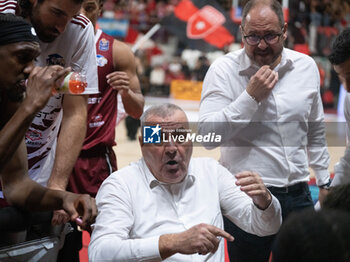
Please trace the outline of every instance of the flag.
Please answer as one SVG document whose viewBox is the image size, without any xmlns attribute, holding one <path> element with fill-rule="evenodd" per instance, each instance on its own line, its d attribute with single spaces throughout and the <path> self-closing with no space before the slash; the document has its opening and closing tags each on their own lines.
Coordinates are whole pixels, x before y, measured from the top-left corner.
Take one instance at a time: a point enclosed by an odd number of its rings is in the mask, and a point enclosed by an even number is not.
<svg viewBox="0 0 350 262">
<path fill-rule="evenodd" d="M 234 24 L 229 15 L 215 0 L 182 0 L 174 9 L 173 13 L 163 18 L 161 22 L 165 27 L 182 41 L 187 44 L 189 48 L 205 51 L 210 51 L 218 49 L 222 49 L 226 46 L 234 42 L 235 38 L 234 36 L 238 29 L 238 25 Z"/>
<path fill-rule="evenodd" d="M 107 34 L 114 37 L 125 38 L 127 34 L 129 26 L 129 20 L 125 19 L 104 18 L 99 18 L 98 20 L 98 24 L 101 30 Z"/>
</svg>

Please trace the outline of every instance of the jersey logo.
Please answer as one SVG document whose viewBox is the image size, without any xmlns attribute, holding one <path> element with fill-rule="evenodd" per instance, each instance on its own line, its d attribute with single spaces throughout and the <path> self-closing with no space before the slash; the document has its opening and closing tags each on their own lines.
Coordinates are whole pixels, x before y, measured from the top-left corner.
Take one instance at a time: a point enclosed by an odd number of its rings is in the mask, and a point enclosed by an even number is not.
<svg viewBox="0 0 350 262">
<path fill-rule="evenodd" d="M 101 102 L 102 98 L 103 97 L 92 97 L 92 96 L 88 98 L 88 104 L 99 104 Z"/>
<path fill-rule="evenodd" d="M 97 54 L 97 66 L 102 67 L 104 67 L 108 62 L 108 61 L 103 55 Z"/>
<path fill-rule="evenodd" d="M 107 39 L 103 38 L 99 41 L 99 50 L 104 51 L 108 51 L 109 49 L 109 41 Z"/>
<path fill-rule="evenodd" d="M 26 132 L 26 139 L 32 141 L 37 141 L 42 139 L 42 133 L 40 131 L 33 129 L 31 129 Z"/>
<path fill-rule="evenodd" d="M 105 124 L 105 121 L 103 121 L 103 116 L 101 114 L 97 114 L 99 115 L 94 116 L 91 118 L 91 122 L 89 124 L 89 128 L 94 128 L 102 126 Z"/>
<path fill-rule="evenodd" d="M 47 65 L 60 65 L 64 67 L 65 65 L 65 61 L 63 57 L 57 54 L 51 54 L 51 56 L 50 54 L 46 60 Z"/>
</svg>

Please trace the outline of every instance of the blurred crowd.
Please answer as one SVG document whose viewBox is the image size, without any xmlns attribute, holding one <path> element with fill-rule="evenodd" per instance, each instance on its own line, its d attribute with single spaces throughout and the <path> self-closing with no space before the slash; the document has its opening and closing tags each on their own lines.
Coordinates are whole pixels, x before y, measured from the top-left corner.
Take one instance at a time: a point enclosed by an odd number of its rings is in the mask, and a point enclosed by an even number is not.
<svg viewBox="0 0 350 262">
<path fill-rule="evenodd" d="M 350 6 L 349 1 L 343 1 L 337 0 L 333 1 L 327 0 L 311 0 L 307 1 L 301 0 L 296 1 L 290 1 L 289 12 L 290 16 L 289 25 L 290 35 L 288 44 L 290 48 L 300 44 L 308 43 L 309 51 L 310 55 L 328 55 L 330 51 L 329 43 L 327 38 L 333 38 L 341 31 L 349 25 L 350 19 Z"/>
<path fill-rule="evenodd" d="M 330 52 L 331 44 L 337 34 L 350 24 L 350 1 L 331 0 L 295 0 L 288 3 L 288 26 L 289 35 L 286 43 L 286 47 L 305 53 L 314 57 L 319 67 L 322 86 L 322 94 L 325 108 L 336 106 L 340 83 L 336 75 L 328 62 L 327 57 Z M 171 80 L 182 79 L 196 81 L 202 81 L 206 71 L 213 59 L 205 54 L 197 51 L 189 52 L 184 56 L 183 51 L 187 47 L 162 26 L 151 38 L 152 44 L 141 48 L 136 52 L 139 76 L 141 81 L 143 93 L 158 96 L 168 96 Z M 103 17 L 129 20 L 129 31 L 145 34 L 164 17 L 172 13 L 179 0 L 134 0 L 130 1 L 124 0 L 119 1 L 113 0 L 108 0 L 104 6 Z M 236 49 L 240 46 L 241 38 L 239 29 L 235 37 L 236 42 L 233 46 L 221 52 L 221 54 Z M 232 1 L 224 0 L 219 0 L 220 5 L 229 12 L 232 7 Z M 135 44 L 136 38 L 129 42 L 128 35 L 124 40 L 131 45 Z M 244 6 L 246 0 L 239 0 L 237 8 Z"/>
<path fill-rule="evenodd" d="M 337 0 L 332 1 L 328 0 L 300 0 L 296 1 L 289 1 L 289 36 L 287 40 L 287 47 L 307 54 L 313 56 L 317 63 L 319 68 L 321 80 L 321 88 L 323 103 L 325 108 L 331 108 L 336 107 L 339 91 L 340 82 L 334 71 L 327 61 L 327 57 L 331 51 L 331 45 L 337 35 L 344 29 L 349 26 L 350 20 L 350 2 Z"/>
</svg>

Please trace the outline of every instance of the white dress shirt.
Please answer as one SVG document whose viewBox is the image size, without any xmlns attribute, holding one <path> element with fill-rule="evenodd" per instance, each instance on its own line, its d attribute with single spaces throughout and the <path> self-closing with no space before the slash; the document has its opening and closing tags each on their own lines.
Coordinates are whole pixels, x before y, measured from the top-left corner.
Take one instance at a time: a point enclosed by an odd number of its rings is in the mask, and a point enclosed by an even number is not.
<svg viewBox="0 0 350 262">
<path fill-rule="evenodd" d="M 335 175 L 331 185 L 335 186 L 348 183 L 350 182 L 350 143 L 349 145 L 350 137 L 350 95 L 348 92 L 345 97 L 344 106 L 344 114 L 346 121 L 347 131 L 346 129 L 347 141 L 347 146 L 344 155 L 336 165 L 335 164 L 334 171 Z"/>
<path fill-rule="evenodd" d="M 284 48 L 280 62 L 274 70 L 278 73 L 279 79 L 268 98 L 258 103 L 247 93 L 246 88 L 251 77 L 258 71 L 259 67 L 253 64 L 243 49 L 228 54 L 216 60 L 211 66 L 204 80 L 200 107 L 199 126 L 199 133 L 205 135 L 211 132 L 222 135 L 222 142 L 214 145 L 207 144 L 206 147 L 221 146 L 221 155 L 220 162 L 234 174 L 240 171 L 249 170 L 258 172 L 267 186 L 283 187 L 309 180 L 309 165 L 315 172 L 317 185 L 327 184 L 329 177 L 329 157 L 325 137 L 324 116 L 319 87 L 320 82 L 318 69 L 313 59 L 303 54 Z"/>
<path fill-rule="evenodd" d="M 159 237 L 164 234 L 180 233 L 198 224 L 203 223 L 214 225 L 223 229 L 222 213 L 244 230 L 261 236 L 275 234 L 281 225 L 281 213 L 279 201 L 274 196 L 269 207 L 263 211 L 259 209 L 253 204 L 252 200 L 235 185 L 236 178 L 215 160 L 207 158 L 195 158 L 190 161 L 188 173 L 184 180 L 180 183 L 171 185 L 161 183 L 152 175 L 143 159 L 110 175 L 103 183 L 96 197 L 98 212 L 96 223 L 92 225 L 93 230 L 89 247 L 89 260 L 94 262 L 101 261 L 161 261 L 158 245 Z M 216 254 L 200 255 L 188 255 L 176 254 L 170 257 L 165 261 L 224 261 L 224 242 L 222 239 Z"/>
</svg>

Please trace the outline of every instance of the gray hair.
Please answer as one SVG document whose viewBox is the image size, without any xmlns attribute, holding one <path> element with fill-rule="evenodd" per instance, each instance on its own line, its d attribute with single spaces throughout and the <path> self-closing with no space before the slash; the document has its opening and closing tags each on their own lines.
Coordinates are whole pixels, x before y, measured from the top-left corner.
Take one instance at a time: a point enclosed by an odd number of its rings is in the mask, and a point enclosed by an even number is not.
<svg viewBox="0 0 350 262">
<path fill-rule="evenodd" d="M 271 9 L 277 16 L 281 27 L 283 27 L 284 23 L 284 18 L 281 4 L 276 0 L 251 0 L 247 2 L 243 9 L 242 14 L 242 19 L 241 26 L 244 27 L 246 20 L 246 18 L 248 14 L 255 6 L 260 5 L 264 5 L 270 7 Z"/>
<path fill-rule="evenodd" d="M 165 103 L 165 104 L 151 106 L 144 112 L 140 118 L 141 124 L 141 126 L 142 130 L 144 126 L 148 119 L 152 116 L 158 116 L 164 118 L 172 115 L 174 112 L 179 111 L 184 112 L 183 109 L 178 106 L 174 104 L 169 103 Z"/>
</svg>

